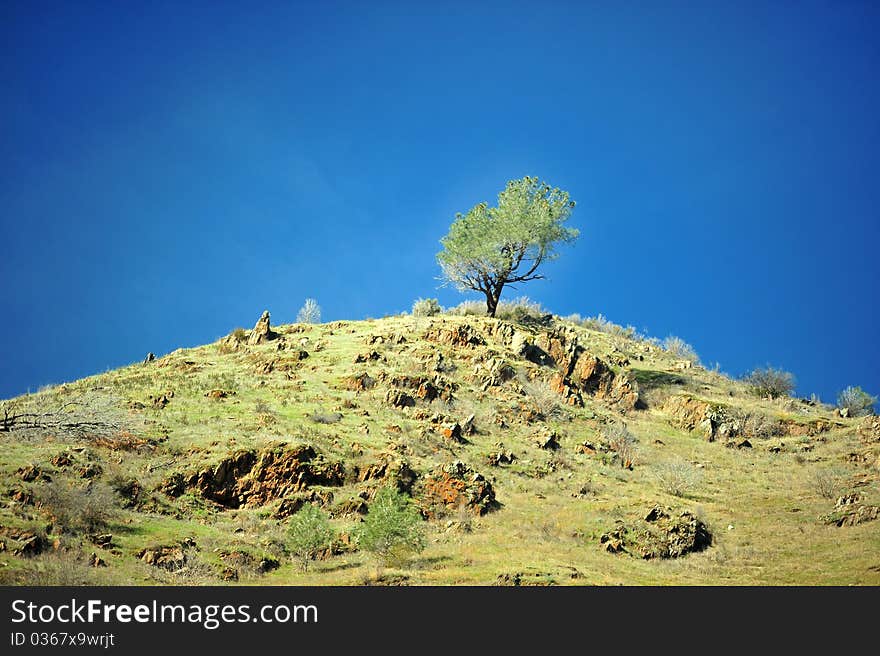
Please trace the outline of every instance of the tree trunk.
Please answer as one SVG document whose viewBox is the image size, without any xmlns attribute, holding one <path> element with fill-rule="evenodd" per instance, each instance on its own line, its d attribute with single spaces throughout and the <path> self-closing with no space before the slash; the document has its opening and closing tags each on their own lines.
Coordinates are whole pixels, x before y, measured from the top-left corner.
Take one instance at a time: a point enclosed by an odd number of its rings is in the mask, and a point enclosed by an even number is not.
<svg viewBox="0 0 880 656">
<path fill-rule="evenodd" d="M 494 295 L 491 291 L 487 291 L 483 293 L 485 293 L 487 305 L 487 316 L 494 318 L 497 309 L 498 301 L 498 297 Z"/>
</svg>

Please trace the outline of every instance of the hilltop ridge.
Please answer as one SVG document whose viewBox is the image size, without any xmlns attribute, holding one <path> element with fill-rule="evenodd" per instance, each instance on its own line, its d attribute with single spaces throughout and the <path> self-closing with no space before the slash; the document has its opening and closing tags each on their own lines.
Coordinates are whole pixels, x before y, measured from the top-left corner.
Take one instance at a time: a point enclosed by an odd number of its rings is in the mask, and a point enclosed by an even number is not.
<svg viewBox="0 0 880 656">
<path fill-rule="evenodd" d="M 507 320 L 472 316 L 401 316 L 375 320 L 272 326 L 266 312 L 252 330 L 236 330 L 213 344 L 187 349 L 1 403 L 0 412 L 0 481 L 6 494 L 0 508 L 0 576 L 11 582 L 129 583 L 414 584 L 813 584 L 880 583 L 880 423 L 876 417 L 846 418 L 827 406 L 802 399 L 759 399 L 748 386 L 633 335 L 593 330 L 552 315 Z M 388 484 L 413 498 L 428 528 L 428 548 L 403 567 L 378 573 L 352 537 L 379 486 Z M 292 562 L 285 532 L 289 517 L 307 503 L 327 510 L 341 538 L 305 573 Z"/>
</svg>

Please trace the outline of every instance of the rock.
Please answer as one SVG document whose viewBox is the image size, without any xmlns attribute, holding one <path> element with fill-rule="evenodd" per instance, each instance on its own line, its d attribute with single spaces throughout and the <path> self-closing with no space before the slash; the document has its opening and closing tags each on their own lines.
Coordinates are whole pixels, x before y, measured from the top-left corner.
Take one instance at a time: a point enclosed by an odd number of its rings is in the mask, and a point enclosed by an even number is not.
<svg viewBox="0 0 880 656">
<path fill-rule="evenodd" d="M 276 519 L 284 519 L 293 515 L 306 505 L 310 503 L 319 506 L 327 506 L 333 503 L 333 493 L 328 491 L 320 492 L 313 490 L 311 491 L 299 493 L 283 499 L 272 516 Z"/>
<path fill-rule="evenodd" d="M 169 403 L 171 398 L 173 398 L 173 392 L 166 392 L 166 393 L 154 395 L 149 395 L 148 400 L 153 407 L 160 410 L 165 408 Z"/>
<path fill-rule="evenodd" d="M 839 408 L 837 411 L 838 415 L 842 418 L 849 418 L 850 414 L 849 408 Z"/>
<path fill-rule="evenodd" d="M 238 570 L 233 567 L 226 566 L 223 570 L 221 574 L 222 580 L 226 582 L 231 582 L 238 581 L 239 577 Z"/>
<path fill-rule="evenodd" d="M 204 394 L 205 397 L 210 398 L 214 400 L 218 400 L 225 399 L 235 394 L 235 392 L 221 389 L 212 389 Z"/>
<path fill-rule="evenodd" d="M 264 311 L 258 320 L 250 334 L 247 341 L 248 345 L 258 345 L 275 338 L 277 335 L 271 331 L 270 320 L 270 312 Z"/>
<path fill-rule="evenodd" d="M 355 358 L 354 361 L 355 364 L 383 360 L 381 354 L 374 350 L 372 351 L 358 354 Z"/>
<path fill-rule="evenodd" d="M 47 541 L 41 536 L 32 531 L 23 531 L 15 534 L 14 538 L 22 544 L 12 552 L 14 555 L 23 556 L 35 556 L 40 554 L 49 546 Z"/>
<path fill-rule="evenodd" d="M 71 466 L 73 463 L 73 457 L 70 453 L 66 452 L 62 452 L 54 456 L 50 461 L 52 465 L 59 468 L 63 468 Z"/>
<path fill-rule="evenodd" d="M 359 392 L 371 389 L 375 384 L 375 380 L 365 372 L 360 374 L 351 376 L 343 380 L 343 386 L 349 390 Z"/>
<path fill-rule="evenodd" d="M 21 467 L 15 471 L 15 475 L 24 482 L 32 482 L 39 478 L 47 481 L 51 481 L 51 477 L 45 473 L 38 467 L 35 465 L 32 464 Z"/>
<path fill-rule="evenodd" d="M 109 533 L 105 534 L 92 534 L 88 536 L 89 540 L 94 544 L 103 548 L 107 548 L 111 546 L 112 540 L 112 534 Z"/>
<path fill-rule="evenodd" d="M 283 443 L 260 450 L 243 450 L 230 454 L 216 465 L 188 475 L 173 474 L 161 484 L 160 489 L 170 496 L 178 495 L 187 489 L 194 489 L 203 497 L 228 508 L 259 507 L 276 500 L 291 496 L 312 486 L 339 486 L 344 483 L 345 473 L 341 463 L 327 461 L 310 446 L 291 447 Z"/>
<path fill-rule="evenodd" d="M 490 466 L 499 466 L 507 464 L 512 464 L 517 457 L 510 451 L 505 449 L 503 443 L 499 443 L 495 445 L 497 450 L 491 453 L 487 457 L 487 461 Z"/>
<path fill-rule="evenodd" d="M 98 567 L 106 567 L 107 565 L 105 561 L 101 558 L 94 552 L 92 552 L 89 557 L 89 566 L 97 568 Z"/>
<path fill-rule="evenodd" d="M 676 558 L 691 552 L 702 550 L 711 545 L 712 537 L 704 523 L 690 512 L 677 512 L 655 505 L 644 515 L 642 520 L 636 520 L 628 524 L 624 523 L 600 537 L 600 545 L 606 550 L 613 553 L 625 552 L 644 559 L 663 558 Z"/>
<path fill-rule="evenodd" d="M 385 403 L 393 407 L 400 408 L 415 406 L 415 399 L 404 391 L 397 389 L 391 389 L 387 391 L 384 399 Z"/>
<path fill-rule="evenodd" d="M 187 557 L 185 553 L 183 543 L 178 545 L 151 547 L 153 548 L 145 548 L 136 553 L 136 557 L 149 565 L 170 571 L 176 571 L 182 569 L 187 564 Z"/>
<path fill-rule="evenodd" d="M 470 348 L 485 345 L 485 339 L 480 335 L 468 324 L 453 326 L 440 326 L 430 329 L 424 334 L 423 339 L 437 343 L 453 347 L 464 348 Z"/>
<path fill-rule="evenodd" d="M 96 463 L 90 462 L 81 467 L 78 471 L 80 477 L 88 479 L 93 478 L 100 476 L 103 472 L 102 467 Z"/>
<path fill-rule="evenodd" d="M 144 360 L 144 364 L 147 364 L 152 362 L 156 359 L 154 353 L 150 352 L 149 352 L 145 358 Z"/>
<path fill-rule="evenodd" d="M 440 392 L 434 384 L 429 381 L 421 383 L 415 395 L 420 399 L 430 402 L 439 397 Z"/>
<path fill-rule="evenodd" d="M 560 449 L 559 436 L 556 431 L 549 431 L 539 434 L 536 438 L 537 446 L 542 449 L 549 450 L 556 450 Z"/>
<path fill-rule="evenodd" d="M 450 424 L 446 424 L 441 427 L 441 435 L 448 440 L 459 443 L 466 443 L 462 435 L 462 429 L 458 421 Z"/>
<path fill-rule="evenodd" d="M 483 515 L 500 507 L 491 484 L 486 478 L 460 461 L 456 461 L 449 465 L 437 468 L 428 475 L 421 486 L 419 497 L 423 512 L 428 518 L 436 516 L 438 508 L 455 509 L 462 507 L 477 515 Z"/>
<path fill-rule="evenodd" d="M 462 434 L 467 435 L 472 435 L 476 434 L 475 421 L 475 415 L 471 413 L 465 420 L 461 427 Z"/>
</svg>

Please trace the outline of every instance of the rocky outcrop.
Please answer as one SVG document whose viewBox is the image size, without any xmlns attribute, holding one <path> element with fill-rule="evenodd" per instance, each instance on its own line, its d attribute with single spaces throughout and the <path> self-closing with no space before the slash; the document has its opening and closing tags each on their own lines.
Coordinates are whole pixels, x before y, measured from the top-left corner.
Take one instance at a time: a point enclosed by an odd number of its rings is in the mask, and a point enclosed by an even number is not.
<svg viewBox="0 0 880 656">
<path fill-rule="evenodd" d="M 229 455 L 214 466 L 189 474 L 176 473 L 166 479 L 160 486 L 160 490 L 171 496 L 177 496 L 187 489 L 192 489 L 205 498 L 229 508 L 256 507 L 290 496 L 314 486 L 341 486 L 344 482 L 345 472 L 341 463 L 327 461 L 310 446 L 290 447 L 283 443 L 260 451 L 252 450 L 242 450 Z"/>
<path fill-rule="evenodd" d="M 839 527 L 854 526 L 880 518 L 880 506 L 869 505 L 863 503 L 860 494 L 852 493 L 840 497 L 831 513 L 819 518 L 826 523 L 835 525 Z"/>
<path fill-rule="evenodd" d="M 475 330 L 470 325 L 464 324 L 451 326 L 442 325 L 429 329 L 424 335 L 424 339 L 428 341 L 447 346 L 458 348 L 470 348 L 485 345 L 485 339 Z"/>
<path fill-rule="evenodd" d="M 612 553 L 625 553 L 645 559 L 664 558 L 676 558 L 691 552 L 700 551 L 711 545 L 712 537 L 706 525 L 692 513 L 686 511 L 679 513 L 668 508 L 653 506 L 642 519 L 627 523 L 622 522 L 614 529 L 602 535 L 599 542 L 602 548 Z"/>
<path fill-rule="evenodd" d="M 670 425 L 688 431 L 697 431 L 710 442 L 720 437 L 731 439 L 739 435 L 742 429 L 741 425 L 726 406 L 683 395 L 670 397 L 662 409 L 668 414 Z"/>
<path fill-rule="evenodd" d="M 248 337 L 247 345 L 258 345 L 275 338 L 277 335 L 271 330 L 270 321 L 270 314 L 266 309 L 262 314 Z"/>
<path fill-rule="evenodd" d="M 500 507 L 491 484 L 483 475 L 478 473 L 460 461 L 456 461 L 449 465 L 435 469 L 425 478 L 418 495 L 423 512 L 428 518 L 436 517 L 440 509 L 455 510 L 462 507 L 476 515 L 484 515 Z"/>
</svg>

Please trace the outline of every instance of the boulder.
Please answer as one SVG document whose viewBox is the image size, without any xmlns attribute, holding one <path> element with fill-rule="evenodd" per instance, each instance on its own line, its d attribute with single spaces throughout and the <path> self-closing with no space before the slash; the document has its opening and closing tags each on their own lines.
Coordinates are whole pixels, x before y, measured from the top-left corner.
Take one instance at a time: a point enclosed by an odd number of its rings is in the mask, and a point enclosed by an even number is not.
<svg viewBox="0 0 880 656">
<path fill-rule="evenodd" d="M 456 461 L 449 465 L 437 468 L 430 473 L 421 484 L 418 496 L 423 513 L 430 518 L 436 516 L 439 509 L 455 510 L 462 507 L 476 515 L 483 515 L 500 507 L 491 484 L 483 475 L 478 473 L 460 461 Z"/>
<path fill-rule="evenodd" d="M 611 553 L 627 553 L 644 559 L 665 558 L 677 558 L 691 552 L 700 551 L 711 545 L 712 537 L 705 523 L 690 512 L 679 512 L 659 506 L 654 506 L 648 510 L 642 518 L 620 523 L 616 528 L 600 536 L 600 546 Z"/>
</svg>

